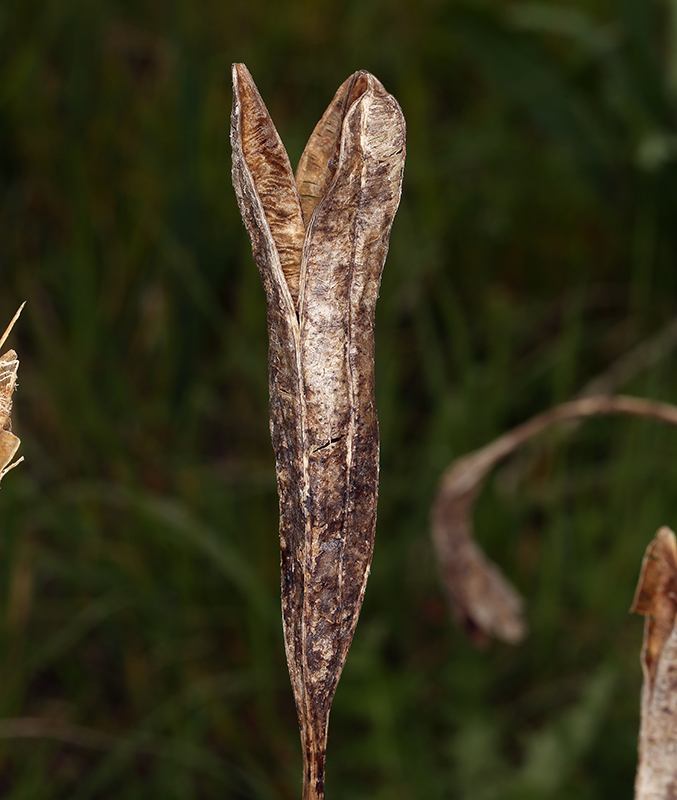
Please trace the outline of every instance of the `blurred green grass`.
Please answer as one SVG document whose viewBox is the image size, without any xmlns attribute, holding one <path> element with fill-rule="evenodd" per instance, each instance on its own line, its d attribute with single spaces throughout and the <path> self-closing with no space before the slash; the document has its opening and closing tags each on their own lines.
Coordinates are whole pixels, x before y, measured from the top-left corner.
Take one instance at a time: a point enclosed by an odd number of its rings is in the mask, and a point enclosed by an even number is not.
<svg viewBox="0 0 677 800">
<path fill-rule="evenodd" d="M 677 433 L 638 420 L 588 422 L 571 440 L 546 443 L 516 490 L 499 471 L 478 503 L 479 539 L 527 597 L 532 634 L 525 646 L 477 652 L 450 623 L 432 559 L 427 518 L 437 479 L 449 461 L 553 403 L 568 399 L 616 358 L 667 324 L 677 311 L 677 182 L 676 177 L 677 6 L 672 2 L 576 0 L 566 3 L 310 0 L 138 3 L 97 0 L 7 0 L 0 8 L 0 320 L 8 320 L 23 299 L 28 303 L 11 343 L 22 358 L 13 420 L 27 461 L 3 481 L 0 507 L 0 794 L 7 798 L 292 798 L 300 795 L 300 751 L 280 629 L 276 483 L 268 431 L 265 303 L 230 184 L 230 63 L 247 62 L 294 161 L 340 81 L 357 68 L 370 69 L 400 101 L 409 125 L 403 202 L 395 224 L 377 314 L 377 393 L 382 439 L 382 481 L 376 549 L 364 610 L 331 715 L 327 796 L 396 800 L 422 798 L 630 798 L 635 771 L 642 621 L 627 614 L 645 546 L 661 524 L 677 524 Z M 669 354 L 622 389 L 674 402 L 677 382 Z M 26 729 L 18 736 L 15 718 L 38 720 Z"/>
</svg>

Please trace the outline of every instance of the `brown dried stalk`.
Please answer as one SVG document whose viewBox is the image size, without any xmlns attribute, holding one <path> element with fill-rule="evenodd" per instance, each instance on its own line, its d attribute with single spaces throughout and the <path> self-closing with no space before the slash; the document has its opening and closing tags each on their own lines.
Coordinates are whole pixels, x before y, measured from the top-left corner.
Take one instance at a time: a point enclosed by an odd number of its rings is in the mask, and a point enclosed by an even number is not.
<svg viewBox="0 0 677 800">
<path fill-rule="evenodd" d="M 677 797 L 677 626 L 675 620 L 677 613 L 677 543 L 674 533 L 668 527 L 662 527 L 648 547 L 643 560 L 639 581 L 631 611 L 645 616 L 644 637 L 641 658 L 644 677 L 641 698 L 641 718 L 639 742 L 639 762 L 635 785 L 635 800 L 666 800 Z"/>
<path fill-rule="evenodd" d="M 625 396 L 584 398 L 563 404 L 538 415 L 503 435 L 488 445 L 454 461 L 442 477 L 432 511 L 432 537 L 452 612 L 466 632 L 479 644 L 493 636 L 509 643 L 517 643 L 525 637 L 527 630 L 523 615 L 523 600 L 494 564 L 487 559 L 473 538 L 472 513 L 485 479 L 494 466 L 532 438 L 553 425 L 596 415 L 620 415 L 644 417 L 677 426 L 677 406 Z"/>
<path fill-rule="evenodd" d="M 599 374 L 583 386 L 573 399 L 579 399 L 603 395 L 612 396 L 621 390 L 623 386 L 654 365 L 670 356 L 677 347 L 677 318 L 673 318 L 668 324 L 657 333 L 645 339 L 611 363 Z M 538 461 L 542 455 L 536 447 L 528 454 L 515 459 L 503 468 L 501 478 L 504 485 L 517 486 L 523 478 Z M 559 433 L 559 437 L 570 436 L 583 421 L 578 419 L 561 426 Z M 554 442 L 549 442 L 547 447 L 551 448 Z"/>
<path fill-rule="evenodd" d="M 294 177 L 283 145 L 249 72 L 243 64 L 233 65 L 234 98 L 231 125 L 234 187 L 268 301 L 270 420 L 279 491 L 283 622 L 287 659 L 300 724 L 304 763 L 304 800 L 323 798 L 327 728 L 330 706 L 350 646 L 364 594 L 373 549 L 378 483 L 378 430 L 374 397 L 374 312 L 393 219 L 399 203 L 405 152 L 405 123 L 399 104 L 370 73 L 360 71 L 343 83 L 309 139 Z"/>
<path fill-rule="evenodd" d="M 6 473 L 23 461 L 23 456 L 11 463 L 20 445 L 20 439 L 11 432 L 11 420 L 12 396 L 16 386 L 19 363 L 15 350 L 10 350 L 0 357 L 0 481 Z M 4 345 L 25 304 L 24 302 L 18 310 L 0 339 L 0 348 Z"/>
</svg>

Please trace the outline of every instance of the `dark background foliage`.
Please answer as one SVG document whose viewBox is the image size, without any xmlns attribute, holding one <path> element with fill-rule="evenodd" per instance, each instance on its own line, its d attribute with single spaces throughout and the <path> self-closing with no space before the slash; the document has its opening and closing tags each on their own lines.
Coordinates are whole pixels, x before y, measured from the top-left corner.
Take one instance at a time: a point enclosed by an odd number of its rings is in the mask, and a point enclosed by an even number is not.
<svg viewBox="0 0 677 800">
<path fill-rule="evenodd" d="M 382 484 L 375 556 L 362 617 L 334 705 L 329 741 L 328 798 L 630 799 L 636 759 L 642 621 L 627 615 L 644 548 L 660 524 L 677 524 L 677 433 L 643 421 L 595 420 L 566 438 L 553 436 L 492 478 L 477 508 L 478 537 L 527 598 L 531 635 L 525 645 L 476 650 L 450 622 L 428 539 L 429 509 L 440 474 L 451 460 L 551 404 L 568 399 L 639 342 L 661 331 L 677 312 L 677 4 L 647 0 L 540 2 L 413 0 L 247 0 L 3 0 L 0 17 L 0 328 L 28 301 L 12 341 L 22 359 L 13 420 L 27 461 L 4 479 L 0 493 L 0 794 L 7 798 L 237 798 L 286 799 L 300 796 L 300 751 L 281 635 L 276 491 L 268 430 L 265 303 L 230 183 L 230 63 L 247 62 L 295 163 L 313 126 L 342 80 L 359 67 L 371 70 L 400 101 L 408 123 L 408 166 L 377 313 L 377 395 L 382 435 Z M 670 401 L 677 399 L 674 356 L 668 348 L 636 373 L 622 391 Z"/>
</svg>

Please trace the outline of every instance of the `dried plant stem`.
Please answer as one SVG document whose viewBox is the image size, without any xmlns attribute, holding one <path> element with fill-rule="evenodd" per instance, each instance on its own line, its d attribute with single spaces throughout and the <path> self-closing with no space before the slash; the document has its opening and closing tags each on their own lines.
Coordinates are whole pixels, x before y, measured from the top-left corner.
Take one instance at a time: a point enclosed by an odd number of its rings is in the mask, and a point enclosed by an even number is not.
<svg viewBox="0 0 677 800">
<path fill-rule="evenodd" d="M 677 318 L 673 318 L 668 324 L 655 334 L 640 342 L 631 349 L 616 359 L 600 374 L 586 384 L 577 395 L 581 398 L 605 394 L 611 395 L 618 391 L 626 384 L 640 374 L 672 354 L 677 346 Z"/>
<path fill-rule="evenodd" d="M 540 414 L 499 437 L 492 443 L 454 461 L 442 477 L 432 512 L 432 536 L 444 582 L 453 613 L 467 632 L 479 642 L 491 635 L 513 644 L 526 636 L 522 598 L 492 563 L 487 560 L 473 538 L 472 519 L 474 505 L 489 472 L 495 465 L 537 435 L 554 425 L 591 416 L 606 415 L 637 416 L 677 426 L 677 406 L 628 396 L 598 396 L 578 399 L 561 405 Z"/>
<path fill-rule="evenodd" d="M 47 739 L 88 749 L 103 750 L 113 749 L 122 740 L 100 731 L 59 720 L 47 719 L 39 717 L 21 717 L 17 718 L 8 718 L 0 720 L 0 739 L 17 739 L 21 738 L 42 739 Z"/>
<path fill-rule="evenodd" d="M 325 790 L 324 786 L 325 778 L 327 735 L 328 728 L 325 722 L 324 729 L 324 741 L 316 741 L 307 739 L 303 749 L 303 789 L 302 796 L 303 800 L 320 800 L 324 799 Z"/>
<path fill-rule="evenodd" d="M 578 399 L 599 396 L 612 396 L 621 390 L 623 386 L 651 367 L 668 357 L 677 347 L 677 318 L 674 318 L 657 333 L 642 341 L 612 362 L 605 370 L 587 383 L 583 387 L 573 398 Z M 538 452 L 533 452 L 516 459 L 504 468 L 502 477 L 505 483 L 515 487 L 521 481 L 531 466 L 538 458 Z M 559 430 L 559 436 L 570 436 L 576 429 L 581 420 L 573 420 Z"/>
</svg>

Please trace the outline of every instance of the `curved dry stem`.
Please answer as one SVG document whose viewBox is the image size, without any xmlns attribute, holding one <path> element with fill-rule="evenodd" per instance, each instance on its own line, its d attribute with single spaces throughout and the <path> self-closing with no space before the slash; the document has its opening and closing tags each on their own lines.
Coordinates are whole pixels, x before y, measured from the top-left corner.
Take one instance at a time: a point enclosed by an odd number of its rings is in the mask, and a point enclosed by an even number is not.
<svg viewBox="0 0 677 800">
<path fill-rule="evenodd" d="M 442 477 L 432 511 L 432 536 L 444 584 L 454 615 L 465 630 L 480 644 L 491 636 L 510 643 L 518 643 L 526 636 L 527 627 L 523 617 L 523 600 L 494 564 L 489 561 L 474 540 L 472 521 L 474 506 L 488 474 L 495 465 L 533 438 L 554 425 L 593 416 L 608 415 L 638 416 L 677 426 L 677 406 L 628 396 L 597 396 L 583 398 L 560 405 L 538 415 L 501 436 L 486 446 L 454 461 Z"/>
</svg>

